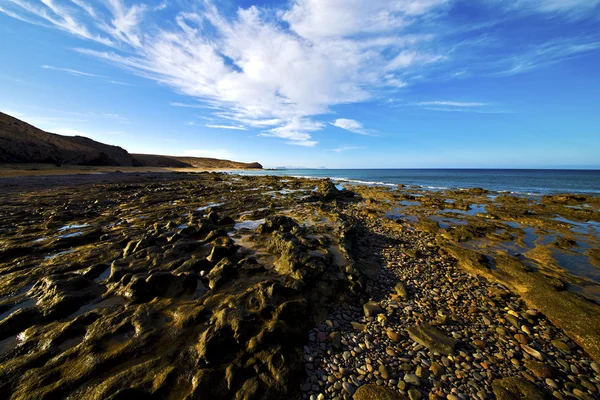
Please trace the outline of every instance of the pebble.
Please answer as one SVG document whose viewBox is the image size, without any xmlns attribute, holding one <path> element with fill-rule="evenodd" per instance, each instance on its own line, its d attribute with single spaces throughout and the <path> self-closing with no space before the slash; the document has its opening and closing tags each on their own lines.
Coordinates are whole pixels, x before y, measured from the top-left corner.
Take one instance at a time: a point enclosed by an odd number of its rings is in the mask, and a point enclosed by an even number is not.
<svg viewBox="0 0 600 400">
<path fill-rule="evenodd" d="M 403 230 L 399 235 L 398 245 L 382 247 L 381 255 L 389 261 L 372 289 L 373 300 L 360 299 L 343 303 L 309 333 L 304 360 L 312 369 L 306 367 L 307 379 L 301 388 L 305 399 L 318 400 L 321 393 L 325 398 L 349 400 L 358 387 L 376 385 L 398 391 L 412 399 L 426 398 L 460 400 L 475 399 L 486 400 L 492 398 L 492 381 L 500 377 L 516 377 L 533 383 L 560 398 L 593 398 L 587 393 L 597 393 L 596 385 L 600 383 L 600 366 L 591 360 L 536 310 L 528 309 L 523 302 L 500 285 L 470 276 L 458 269 L 451 259 L 426 246 L 426 242 L 436 240 L 425 234 Z M 437 354 L 411 339 L 405 332 L 409 327 L 430 324 L 446 336 L 460 341 L 458 349 L 448 354 Z M 400 296 L 394 288 L 399 281 L 410 290 L 410 296 Z M 420 251 L 418 258 L 403 256 L 410 247 Z M 384 227 L 370 226 L 375 231 Z M 322 331 L 328 340 L 322 341 Z"/>
</svg>

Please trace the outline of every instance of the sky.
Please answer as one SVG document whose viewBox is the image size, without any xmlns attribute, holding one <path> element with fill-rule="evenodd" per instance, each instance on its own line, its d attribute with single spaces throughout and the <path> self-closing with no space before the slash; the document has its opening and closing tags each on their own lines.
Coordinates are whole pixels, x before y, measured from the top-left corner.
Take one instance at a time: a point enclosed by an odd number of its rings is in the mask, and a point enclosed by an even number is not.
<svg viewBox="0 0 600 400">
<path fill-rule="evenodd" d="M 391 168 L 600 168 L 600 0 L 295 0 L 285 1 L 217 0 L 157 0 L 145 2 L 118 0 L 0 0 L 0 110 L 52 133 L 82 135 L 138 153 L 212 157 L 262 163 L 266 167 Z"/>
</svg>

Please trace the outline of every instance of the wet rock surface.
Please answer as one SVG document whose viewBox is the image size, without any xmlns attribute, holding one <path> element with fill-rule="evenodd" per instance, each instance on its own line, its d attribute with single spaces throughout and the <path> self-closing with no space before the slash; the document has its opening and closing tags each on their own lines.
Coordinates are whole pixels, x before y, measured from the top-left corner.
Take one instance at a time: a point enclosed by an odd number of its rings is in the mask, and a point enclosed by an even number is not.
<svg viewBox="0 0 600 400">
<path fill-rule="evenodd" d="M 501 218 L 528 220 L 523 208 L 542 214 L 538 205 L 501 195 L 499 205 L 487 204 L 486 212 L 494 211 L 495 221 L 467 214 L 463 225 L 441 228 L 448 218 L 437 221 L 429 218 L 448 205 L 440 195 L 419 195 L 415 188 L 384 189 L 359 185 L 341 189 L 329 180 L 182 173 L 99 176 L 72 187 L 63 176 L 52 185 L 31 179 L 22 187 L 10 183 L 0 202 L 0 398 L 170 398 L 174 399 L 331 398 L 357 399 L 482 398 L 598 398 L 600 365 L 593 361 L 598 305 L 575 294 L 567 275 L 545 275 L 516 256 L 488 251 L 486 246 L 463 248 L 461 244 L 487 237 Z M 588 197 L 559 196 L 539 199 L 549 216 L 563 208 L 596 202 Z M 594 232 L 586 232 L 585 239 L 572 237 L 556 222 L 563 235 L 547 243 L 560 251 L 575 251 L 582 242 L 593 243 Z M 485 190 L 451 194 L 453 206 L 469 209 L 472 199 L 489 196 Z M 397 204 L 418 199 L 419 205 L 402 217 L 384 217 Z M 497 236 L 526 245 L 532 238 L 510 226 Z M 553 308 L 557 297 L 567 307 L 568 319 Z M 517 281 L 540 288 L 553 287 L 543 292 L 524 291 Z M 593 214 L 569 207 L 576 216 Z"/>
</svg>

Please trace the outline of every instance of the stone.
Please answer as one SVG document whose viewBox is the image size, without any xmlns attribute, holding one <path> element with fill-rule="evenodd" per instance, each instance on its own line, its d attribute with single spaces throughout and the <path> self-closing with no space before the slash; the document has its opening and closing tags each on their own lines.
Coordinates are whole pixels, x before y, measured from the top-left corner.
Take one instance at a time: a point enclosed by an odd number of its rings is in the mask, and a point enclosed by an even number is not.
<svg viewBox="0 0 600 400">
<path fill-rule="evenodd" d="M 525 335 L 518 333 L 520 334 L 515 334 L 514 337 L 520 344 L 527 344 L 529 343 L 529 339 Z"/>
<path fill-rule="evenodd" d="M 386 380 L 388 380 L 390 377 L 389 373 L 386 368 L 383 364 L 381 364 L 378 369 L 382 378 Z"/>
<path fill-rule="evenodd" d="M 541 391 L 541 389 L 535 385 L 522 379 L 511 377 L 509 378 L 497 379 L 492 382 L 492 389 L 497 400 L 518 400 L 522 399 L 533 400 L 542 400 L 546 399 L 545 393 Z"/>
<path fill-rule="evenodd" d="M 579 399 L 582 400 L 594 400 L 594 398 L 581 390 L 577 388 L 576 387 L 573 391 L 573 395 Z"/>
<path fill-rule="evenodd" d="M 414 388 L 412 388 L 408 390 L 408 395 L 410 400 L 419 400 L 423 397 L 421 392 L 418 390 Z"/>
<path fill-rule="evenodd" d="M 429 377 L 429 371 L 422 367 L 423 366 L 418 366 L 415 372 L 415 373 L 419 378 L 426 379 Z"/>
<path fill-rule="evenodd" d="M 417 375 L 413 374 L 406 374 L 404 377 L 404 381 L 409 384 L 416 386 L 420 386 L 421 385 L 421 381 L 419 377 Z"/>
<path fill-rule="evenodd" d="M 366 317 L 375 317 L 379 314 L 383 313 L 383 309 L 381 307 L 377 302 L 373 301 L 369 301 L 363 305 L 363 310 Z"/>
<path fill-rule="evenodd" d="M 551 367 L 541 362 L 530 360 L 528 360 L 523 363 L 527 369 L 537 377 L 542 379 L 551 378 L 554 374 L 554 369 Z"/>
<path fill-rule="evenodd" d="M 356 389 L 355 388 L 353 385 L 347 382 L 343 382 L 345 383 L 342 383 L 342 387 L 348 394 L 352 395 L 354 394 Z"/>
<path fill-rule="evenodd" d="M 561 340 L 556 339 L 551 341 L 552 345 L 557 349 L 564 352 L 570 353 L 571 350 L 567 343 Z"/>
<path fill-rule="evenodd" d="M 389 387 L 376 385 L 377 384 L 367 384 L 359 387 L 354 394 L 353 400 L 407 400 L 408 397 L 395 391 Z"/>
<path fill-rule="evenodd" d="M 407 331 L 412 340 L 426 347 L 431 351 L 446 355 L 454 354 L 454 351 L 459 341 L 450 337 L 440 330 L 430 325 L 426 324 L 424 325 L 410 327 Z"/>
<path fill-rule="evenodd" d="M 408 299 L 408 292 L 406 287 L 403 282 L 399 282 L 395 285 L 394 290 L 396 295 L 400 298 L 404 300 Z"/>
<path fill-rule="evenodd" d="M 482 350 L 486 348 L 486 343 L 482 340 L 475 340 L 472 342 L 474 346 Z"/>
<path fill-rule="evenodd" d="M 539 360 L 542 361 L 546 358 L 544 354 L 539 351 L 534 349 L 531 347 L 527 345 L 521 345 L 521 347 L 526 353 Z"/>
<path fill-rule="evenodd" d="M 366 326 L 367 325 L 356 322 L 350 322 L 351 326 L 352 326 L 353 330 L 358 331 L 366 331 Z"/>
<path fill-rule="evenodd" d="M 397 332 L 394 331 L 390 329 L 389 328 L 386 332 L 387 335 L 389 339 L 396 343 L 401 341 L 402 340 L 402 336 Z"/>
<path fill-rule="evenodd" d="M 436 378 L 440 378 L 444 373 L 445 375 L 445 368 L 438 363 L 433 361 L 430 367 L 430 370 L 432 373 Z"/>
<path fill-rule="evenodd" d="M 336 332 L 331 332 L 329 336 L 329 339 L 333 347 L 339 349 L 341 346 L 341 336 L 340 332 L 334 331 Z"/>
</svg>

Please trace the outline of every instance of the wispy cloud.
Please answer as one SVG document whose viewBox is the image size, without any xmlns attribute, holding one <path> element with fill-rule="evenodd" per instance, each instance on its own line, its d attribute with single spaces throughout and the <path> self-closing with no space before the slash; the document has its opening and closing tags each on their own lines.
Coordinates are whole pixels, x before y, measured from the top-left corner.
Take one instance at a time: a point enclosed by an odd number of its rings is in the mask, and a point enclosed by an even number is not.
<svg viewBox="0 0 600 400">
<path fill-rule="evenodd" d="M 46 65 L 42 65 L 41 68 L 46 69 L 58 71 L 66 72 L 73 75 L 83 76 L 94 77 L 101 77 L 99 75 L 68 68 L 54 67 L 56 66 Z"/>
<path fill-rule="evenodd" d="M 92 73 L 69 68 L 58 67 L 50 65 L 42 65 L 41 68 L 44 69 L 56 71 L 64 72 L 68 73 L 72 75 L 79 76 L 95 78 L 101 79 L 107 82 L 120 85 L 130 85 L 127 83 L 113 80 L 110 78 L 100 75 Z"/>
<path fill-rule="evenodd" d="M 563 38 L 551 40 L 539 45 L 532 46 L 521 53 L 495 63 L 496 67 L 500 68 L 500 72 L 495 72 L 495 75 L 514 75 L 527 72 L 559 62 L 570 58 L 579 57 L 600 49 L 600 37 L 577 37 L 575 38 Z"/>
<path fill-rule="evenodd" d="M 170 102 L 169 105 L 175 107 L 192 108 L 196 108 L 203 109 L 207 108 L 205 105 L 201 104 L 193 104 L 177 102 Z"/>
<path fill-rule="evenodd" d="M 248 129 L 243 126 L 233 125 L 225 125 L 209 124 L 205 124 L 206 127 L 215 129 L 234 130 L 238 130 L 245 131 Z"/>
<path fill-rule="evenodd" d="M 462 107 L 482 107 L 487 105 L 485 103 L 475 102 L 468 102 L 448 101 L 426 101 L 422 102 L 416 103 L 417 105 L 428 106 L 441 106 Z"/>
<path fill-rule="evenodd" d="M 424 109 L 432 111 L 453 112 L 471 113 L 488 114 L 498 114 L 513 113 L 515 112 L 510 110 L 494 109 L 480 109 L 470 108 L 448 107 L 425 107 Z"/>
<path fill-rule="evenodd" d="M 600 5 L 600 0 L 495 0 L 499 3 L 503 3 L 507 9 L 518 10 L 524 12 L 534 13 L 553 14 L 559 13 L 571 18 L 580 18 L 588 16 L 595 10 L 598 10 L 598 6 Z"/>
<path fill-rule="evenodd" d="M 340 118 L 330 124 L 334 126 L 351 132 L 356 133 L 363 135 L 371 135 L 368 131 L 364 129 L 363 125 L 358 121 L 352 119 Z"/>
<path fill-rule="evenodd" d="M 341 146 L 333 149 L 331 150 L 338 153 L 348 151 L 360 149 L 363 147 L 355 146 Z"/>
</svg>

